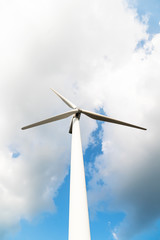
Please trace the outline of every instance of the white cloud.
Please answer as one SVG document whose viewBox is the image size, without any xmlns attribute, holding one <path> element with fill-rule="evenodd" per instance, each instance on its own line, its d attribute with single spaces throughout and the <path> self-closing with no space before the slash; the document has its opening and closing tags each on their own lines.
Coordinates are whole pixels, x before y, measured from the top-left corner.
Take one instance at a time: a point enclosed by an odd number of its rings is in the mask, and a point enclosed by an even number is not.
<svg viewBox="0 0 160 240">
<path fill-rule="evenodd" d="M 140 49 L 136 52 L 132 54 L 132 59 L 122 68 L 111 75 L 112 79 L 108 80 L 107 85 L 110 87 L 105 89 L 107 105 L 104 106 L 105 111 L 114 117 L 138 124 L 148 128 L 147 132 L 139 131 L 118 126 L 105 125 L 104 129 L 103 150 L 104 154 L 97 159 L 95 163 L 96 168 L 100 170 L 98 175 L 97 171 L 94 179 L 102 179 L 109 189 L 108 192 L 112 194 L 112 204 L 111 208 L 122 210 L 126 213 L 127 217 L 124 223 L 121 225 L 119 233 L 120 239 L 130 239 L 135 234 L 152 225 L 160 216 L 160 210 L 159 206 L 160 194 L 158 182 L 160 181 L 159 176 L 159 159 L 160 155 L 159 148 L 159 120 L 160 116 L 158 104 L 159 102 L 159 80 L 160 76 L 159 71 L 159 53 L 160 35 L 156 34 L 150 42 L 145 45 L 143 50 Z M 150 50 L 148 55 L 148 47 Z M 98 188 L 94 185 L 94 189 Z"/>
<path fill-rule="evenodd" d="M 0 231 L 1 236 L 17 227 L 18 222 L 22 218 L 30 219 L 41 211 L 54 211 L 55 207 L 52 198 L 56 196 L 59 187 L 67 173 L 70 155 L 70 136 L 68 135 L 69 119 L 42 127 L 23 132 L 19 129 L 24 125 L 62 112 L 67 109 L 48 88 L 55 88 L 78 105 L 92 110 L 96 107 L 103 106 L 107 114 L 133 122 L 139 123 L 151 129 L 145 134 L 116 126 L 104 125 L 104 132 L 103 147 L 104 155 L 95 162 L 100 173 L 95 178 L 101 178 L 109 184 L 113 197 L 118 196 L 117 206 L 125 210 L 134 222 L 130 209 L 134 209 L 138 217 L 142 206 L 137 199 L 129 199 L 134 194 L 145 189 L 146 176 L 155 176 L 158 152 L 158 142 L 159 136 L 157 128 L 159 116 L 158 112 L 159 56 L 158 50 L 159 42 L 159 35 L 155 36 L 152 41 L 148 42 L 145 49 L 135 52 L 137 44 L 142 40 L 147 41 L 146 24 L 138 21 L 136 10 L 127 8 L 123 1 L 119 0 L 84 1 L 76 2 L 72 0 L 66 1 L 37 0 L 27 1 L 3 1 L 0 11 L 0 29 L 1 33 L 0 44 L 1 55 L 0 60 L 1 67 L 0 78 L 0 107 L 1 111 L 0 126 L 0 213 Z M 84 117 L 81 123 L 83 143 L 85 148 L 89 140 L 89 135 L 96 126 L 95 122 Z M 108 188 L 100 189 L 100 197 L 105 199 Z M 142 180 L 143 184 L 134 189 L 137 179 Z M 96 195 L 96 181 L 93 176 L 92 182 L 95 186 L 92 194 Z M 20 152 L 20 157 L 12 158 L 13 152 Z M 156 165 L 150 164 L 150 157 L 154 154 L 153 161 Z M 151 181 L 151 187 L 156 182 Z M 154 214 L 151 219 L 155 220 Z"/>
</svg>

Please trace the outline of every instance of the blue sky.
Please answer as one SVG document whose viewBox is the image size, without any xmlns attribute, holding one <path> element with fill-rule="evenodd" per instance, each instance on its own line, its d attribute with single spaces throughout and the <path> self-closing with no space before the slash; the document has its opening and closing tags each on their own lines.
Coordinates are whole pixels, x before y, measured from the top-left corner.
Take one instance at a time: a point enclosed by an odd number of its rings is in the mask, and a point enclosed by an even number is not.
<svg viewBox="0 0 160 240">
<path fill-rule="evenodd" d="M 2 1 L 0 22 L 1 40 L 1 56 L 0 61 L 2 66 L 0 87 L 2 91 L 0 105 L 1 112 L 0 163 L 0 239 L 9 240 L 57 239 L 64 240 L 68 239 L 69 189 L 69 172 L 71 137 L 68 133 L 70 119 L 44 127 L 23 132 L 19 130 L 25 124 L 40 120 L 66 111 L 66 107 L 50 92 L 49 88 L 54 87 L 77 105 L 95 111 L 141 125 L 149 129 L 146 134 L 93 121 L 82 116 L 81 121 L 81 128 L 88 195 L 91 236 L 91 240 L 160 240 L 160 222 L 159 161 L 160 155 L 158 142 L 160 134 L 158 129 L 160 117 L 159 108 L 159 84 L 160 2 L 156 0 L 129 0 L 129 8 L 121 0 L 99 1 L 83 1 L 76 3 L 71 0 L 66 4 L 63 0 L 32 1 Z"/>
<path fill-rule="evenodd" d="M 151 34 L 159 33 L 159 27 L 160 29 L 159 20 L 159 11 L 160 5 L 159 1 L 156 0 L 152 1 L 153 2 L 146 0 L 148 1 L 142 0 L 137 0 L 135 4 L 132 4 L 136 6 L 138 14 L 142 17 L 143 15 L 147 15 L 149 19 L 148 22 L 148 32 Z"/>
</svg>

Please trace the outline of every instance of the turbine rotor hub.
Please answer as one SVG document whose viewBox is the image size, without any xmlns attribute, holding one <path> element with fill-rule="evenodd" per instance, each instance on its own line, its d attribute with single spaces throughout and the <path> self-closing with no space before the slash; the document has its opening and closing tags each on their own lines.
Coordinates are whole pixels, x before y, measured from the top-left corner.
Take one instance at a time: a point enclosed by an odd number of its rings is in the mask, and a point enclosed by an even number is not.
<svg viewBox="0 0 160 240">
<path fill-rule="evenodd" d="M 76 118 L 80 119 L 81 114 L 81 110 L 79 109 L 77 109 L 77 113 L 75 115 Z"/>
</svg>

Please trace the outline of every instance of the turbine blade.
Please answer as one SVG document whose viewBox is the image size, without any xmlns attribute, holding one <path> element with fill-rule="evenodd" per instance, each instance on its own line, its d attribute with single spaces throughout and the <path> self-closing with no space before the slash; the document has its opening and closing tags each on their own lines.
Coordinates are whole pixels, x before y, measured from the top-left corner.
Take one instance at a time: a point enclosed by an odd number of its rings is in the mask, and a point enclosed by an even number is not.
<svg viewBox="0 0 160 240">
<path fill-rule="evenodd" d="M 73 116 L 70 124 L 69 133 L 72 134 L 73 122 Z"/>
<path fill-rule="evenodd" d="M 39 122 L 34 123 L 30 125 L 28 125 L 22 128 L 22 130 L 23 130 L 34 127 L 45 124 L 55 121 L 59 120 L 64 119 L 78 112 L 76 111 L 78 110 L 71 110 L 71 111 L 55 116 L 41 121 Z"/>
<path fill-rule="evenodd" d="M 148 129 L 138 126 L 128 123 L 118 120 L 110 118 L 106 116 L 99 114 L 91 112 L 85 110 L 81 110 L 81 112 L 89 117 L 94 119 L 97 120 L 108 122 L 112 123 L 126 126 L 139 129 L 143 130 L 147 130 Z"/>
<path fill-rule="evenodd" d="M 68 100 L 56 91 L 55 90 L 51 88 L 51 89 L 57 96 L 61 98 L 61 100 L 71 108 L 75 109 L 76 108 L 77 108 L 73 103 Z"/>
</svg>

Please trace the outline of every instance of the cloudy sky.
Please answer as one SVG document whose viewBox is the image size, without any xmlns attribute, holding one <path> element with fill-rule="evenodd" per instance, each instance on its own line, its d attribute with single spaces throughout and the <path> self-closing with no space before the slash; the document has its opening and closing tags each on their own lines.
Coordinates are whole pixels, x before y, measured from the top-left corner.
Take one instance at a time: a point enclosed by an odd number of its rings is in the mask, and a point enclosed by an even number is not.
<svg viewBox="0 0 160 240">
<path fill-rule="evenodd" d="M 0 239 L 15 240 L 55 239 L 66 240 L 68 236 L 69 172 L 71 137 L 68 133 L 70 119 L 68 119 L 29 130 L 21 131 L 21 126 L 50 117 L 68 110 L 68 107 L 56 97 L 49 87 L 54 88 L 77 105 L 92 111 L 100 112 L 112 117 L 146 127 L 148 131 L 142 131 L 121 126 L 104 123 L 102 124 L 85 117 L 81 116 L 81 131 L 85 164 L 91 231 L 92 240 L 160 240 L 160 150 L 159 146 L 160 138 L 159 124 L 160 120 L 159 100 L 160 76 L 160 5 L 159 0 L 83 0 L 79 1 L 71 0 L 0 0 L 0 109 L 1 113 L 0 122 Z"/>
</svg>

